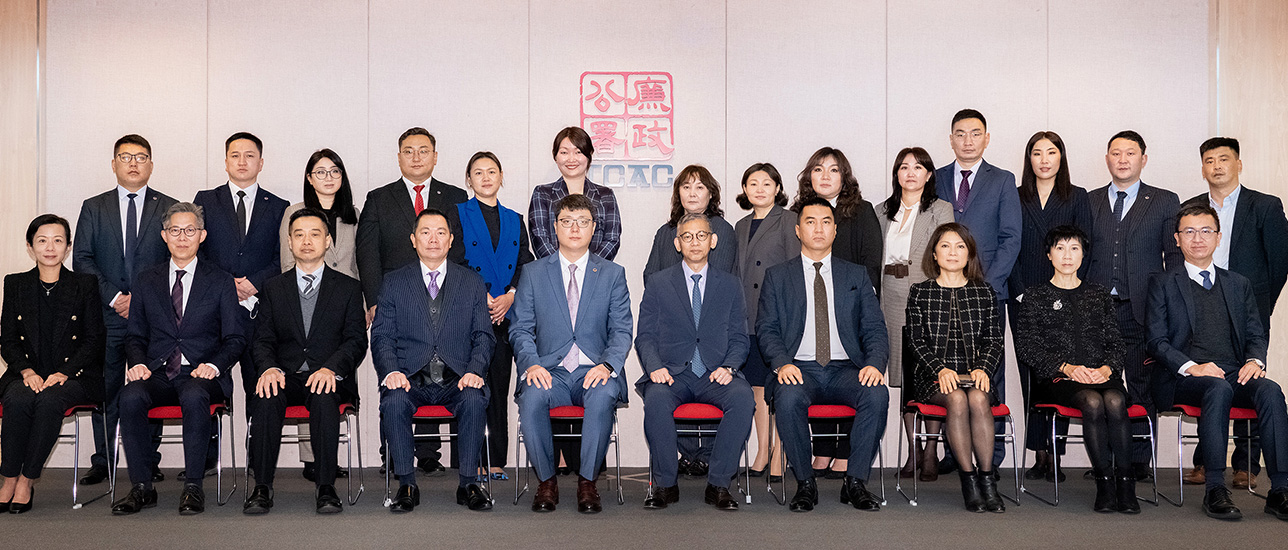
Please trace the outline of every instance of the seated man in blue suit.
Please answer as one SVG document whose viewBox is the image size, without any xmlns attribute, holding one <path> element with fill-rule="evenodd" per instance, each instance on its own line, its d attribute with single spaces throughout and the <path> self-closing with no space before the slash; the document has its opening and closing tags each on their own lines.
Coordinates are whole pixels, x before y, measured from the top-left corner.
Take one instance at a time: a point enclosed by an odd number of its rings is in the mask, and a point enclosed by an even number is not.
<svg viewBox="0 0 1288 550">
<path fill-rule="evenodd" d="M 739 370 L 749 350 L 744 301 L 738 279 L 717 269 L 709 269 L 708 256 L 718 241 L 705 214 L 687 214 L 678 221 L 674 243 L 684 260 L 649 276 L 642 301 L 636 349 L 645 374 L 635 383 L 645 402 L 645 433 L 651 453 L 655 484 L 644 504 L 648 509 L 659 509 L 678 501 L 678 446 L 674 412 L 681 404 L 695 402 L 715 405 L 723 411 L 712 451 L 704 501 L 721 510 L 737 510 L 738 504 L 727 489 L 737 469 L 739 453 L 749 437 L 755 406 L 751 387 Z"/>
<path fill-rule="evenodd" d="M 132 489 L 127 495 L 113 504 L 113 515 L 128 515 L 157 504 L 157 494 L 152 485 L 153 434 L 147 415 L 152 407 L 179 405 L 182 409 L 184 460 L 188 472 L 203 471 L 212 430 L 209 405 L 227 401 L 232 395 L 231 371 L 245 346 L 233 277 L 206 261 L 197 261 L 197 251 L 206 236 L 202 208 L 187 202 L 170 205 L 163 218 L 162 236 L 170 252 L 170 261 L 142 270 L 134 281 L 126 339 L 126 385 L 120 393 L 120 426 Z M 185 483 L 178 510 L 183 516 L 204 512 L 202 476 L 190 476 Z"/>
<path fill-rule="evenodd" d="M 1216 211 L 1207 204 L 1191 204 L 1179 209 L 1175 238 L 1184 258 L 1184 267 L 1171 267 L 1153 280 L 1148 293 L 1147 347 L 1156 361 L 1153 373 L 1155 403 L 1164 411 L 1174 403 L 1202 407 L 1198 426 L 1207 488 L 1202 506 L 1208 516 L 1229 521 L 1243 517 L 1224 482 L 1229 432 L 1230 407 L 1255 408 L 1259 422 L 1259 437 L 1272 487 L 1263 510 L 1282 520 L 1288 520 L 1288 410 L 1280 385 L 1265 377 L 1268 337 L 1260 319 L 1252 284 L 1242 275 L 1214 266 L 1213 255 L 1223 234 Z"/>
<path fill-rule="evenodd" d="M 885 431 L 889 394 L 883 378 L 888 358 L 887 334 L 880 305 L 864 268 L 833 257 L 830 251 L 836 234 L 833 205 L 821 198 L 806 201 L 799 212 L 796 231 L 802 246 L 802 255 L 768 269 L 762 286 L 756 330 L 763 356 L 767 358 L 778 382 L 772 389 L 777 426 L 789 462 L 792 466 L 799 486 L 788 507 L 795 512 L 810 512 L 819 500 L 812 468 L 808 407 L 817 404 L 842 404 L 857 410 L 850 436 L 851 456 L 839 500 L 865 512 L 880 510 L 880 499 L 868 491 L 865 484 L 881 438 Z"/>
<path fill-rule="evenodd" d="M 510 332 L 521 382 L 517 386 L 521 430 L 540 483 L 531 508 L 538 512 L 554 511 L 559 499 L 549 409 L 572 405 L 584 407 L 578 491 L 578 510 L 584 514 L 602 511 L 596 483 L 599 467 L 604 460 L 618 402 L 627 400 L 624 366 L 632 341 L 632 319 L 629 294 L 623 267 L 589 252 L 590 240 L 595 231 L 594 206 L 585 195 L 575 194 L 563 198 L 553 207 L 560 252 L 525 265 L 517 289 Z"/>
<path fill-rule="evenodd" d="M 456 494 L 457 502 L 477 511 L 490 510 L 493 502 L 485 488 L 477 484 L 489 393 L 484 382 L 495 344 L 486 302 L 487 292 L 482 278 L 470 270 L 446 260 L 453 239 L 446 216 L 438 209 L 426 208 L 418 216 L 410 238 L 419 260 L 393 271 L 384 277 L 371 333 L 372 355 L 380 386 L 381 429 L 386 439 L 390 467 L 400 486 L 390 506 L 391 513 L 411 512 L 421 499 L 415 476 L 412 416 L 420 406 L 444 405 L 458 420 L 459 485 Z"/>
</svg>

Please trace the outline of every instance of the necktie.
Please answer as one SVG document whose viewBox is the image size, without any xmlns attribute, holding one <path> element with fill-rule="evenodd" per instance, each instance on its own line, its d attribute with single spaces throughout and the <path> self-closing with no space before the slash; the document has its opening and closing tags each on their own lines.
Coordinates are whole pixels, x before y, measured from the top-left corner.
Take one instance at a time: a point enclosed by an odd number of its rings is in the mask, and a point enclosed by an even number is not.
<svg viewBox="0 0 1288 550">
<path fill-rule="evenodd" d="M 175 281 L 171 294 L 172 303 L 174 310 L 177 324 L 181 324 L 183 316 L 184 305 L 183 302 L 183 293 L 184 289 L 183 278 L 186 273 L 186 270 L 176 270 Z M 172 380 L 179 375 L 181 367 L 181 351 L 177 344 L 166 366 L 166 377 Z"/>
<path fill-rule="evenodd" d="M 133 268 L 133 261 L 137 243 L 138 232 L 137 223 L 137 207 L 135 201 L 137 193 L 129 193 L 127 196 L 129 200 L 127 210 L 125 224 L 125 232 L 124 255 L 127 270 L 132 276 Z"/>
<path fill-rule="evenodd" d="M 1124 191 L 1118 191 L 1116 200 L 1113 207 L 1113 212 L 1116 221 L 1122 221 L 1126 195 L 1128 194 Z"/>
<path fill-rule="evenodd" d="M 571 321 L 575 330 L 579 300 L 579 287 L 575 275 L 577 267 L 574 263 L 568 266 L 569 274 L 569 281 L 566 294 Z M 575 371 L 579 364 L 579 349 L 575 341 L 562 362 L 563 367 L 569 372 Z"/>
<path fill-rule="evenodd" d="M 694 282 L 691 301 L 695 328 L 699 326 L 702 304 L 702 297 L 699 283 L 702 275 L 698 274 L 690 275 Z M 705 366 L 701 358 L 699 348 L 695 347 L 694 353 L 691 362 L 691 369 L 700 379 L 706 371 Z"/>
<path fill-rule="evenodd" d="M 314 284 L 316 276 L 312 274 L 306 274 L 302 276 L 306 283 L 306 285 L 303 291 L 303 296 L 307 299 L 311 299 L 316 293 L 316 288 Z"/>
<path fill-rule="evenodd" d="M 429 274 L 430 280 L 428 287 L 428 292 L 431 299 L 436 299 L 439 292 L 440 288 L 436 280 L 439 273 L 435 271 L 431 271 Z"/>
<path fill-rule="evenodd" d="M 971 170 L 960 170 L 962 177 L 957 195 L 957 203 L 956 208 L 958 212 L 964 212 L 970 192 L 970 186 L 969 177 L 972 172 Z"/>
<path fill-rule="evenodd" d="M 416 185 L 412 187 L 415 193 L 414 208 L 416 215 L 419 215 L 424 209 L 424 201 L 422 195 L 422 191 L 425 186 L 423 185 Z"/>
<path fill-rule="evenodd" d="M 247 214 L 245 202 L 246 192 L 239 190 L 237 193 L 238 199 L 238 203 L 236 207 L 236 213 L 240 238 L 244 240 L 246 234 Z"/>
<path fill-rule="evenodd" d="M 831 354 L 827 288 L 821 273 L 822 262 L 813 262 L 816 272 L 813 283 L 814 293 L 816 335 L 815 348 L 816 362 L 824 366 L 830 361 Z"/>
<path fill-rule="evenodd" d="M 1202 284 L 1205 290 L 1211 290 L 1213 283 L 1210 277 L 1209 271 L 1205 270 L 1199 272 L 1203 279 Z"/>
</svg>

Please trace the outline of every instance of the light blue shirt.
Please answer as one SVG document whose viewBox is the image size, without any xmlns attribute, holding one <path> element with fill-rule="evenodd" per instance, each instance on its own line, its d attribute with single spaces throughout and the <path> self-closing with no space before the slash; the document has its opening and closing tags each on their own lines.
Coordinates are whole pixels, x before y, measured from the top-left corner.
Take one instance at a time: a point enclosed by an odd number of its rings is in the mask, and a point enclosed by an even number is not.
<svg viewBox="0 0 1288 550">
<path fill-rule="evenodd" d="M 1125 190 L 1120 189 L 1116 184 L 1109 185 L 1107 193 L 1111 211 L 1117 200 L 1117 195 L 1118 191 L 1125 191 L 1127 195 L 1124 200 L 1122 215 L 1124 220 L 1134 203 L 1138 194 L 1142 181 L 1138 180 Z"/>
<path fill-rule="evenodd" d="M 325 264 L 321 265 L 316 271 L 310 273 L 302 271 L 297 265 L 295 270 L 297 275 L 297 285 L 301 294 L 303 294 L 308 284 L 304 277 L 306 275 L 314 275 L 313 289 L 320 289 L 323 272 L 325 268 Z"/>
<path fill-rule="evenodd" d="M 1225 199 L 1223 205 L 1218 205 L 1209 192 L 1209 202 L 1211 207 L 1216 210 L 1219 223 L 1223 237 L 1213 253 L 1213 263 L 1224 269 L 1229 269 L 1230 239 L 1224 238 L 1224 234 L 1232 234 L 1232 230 L 1235 219 L 1235 213 L 1242 186 L 1238 185 Z"/>
<path fill-rule="evenodd" d="M 700 271 L 693 271 L 686 262 L 681 261 L 683 273 L 684 271 L 686 285 L 691 302 L 695 283 L 692 276 L 696 274 L 701 276 L 698 283 L 699 291 L 704 300 L 706 296 L 705 286 L 706 286 L 709 267 L 709 263 L 703 265 Z"/>
</svg>

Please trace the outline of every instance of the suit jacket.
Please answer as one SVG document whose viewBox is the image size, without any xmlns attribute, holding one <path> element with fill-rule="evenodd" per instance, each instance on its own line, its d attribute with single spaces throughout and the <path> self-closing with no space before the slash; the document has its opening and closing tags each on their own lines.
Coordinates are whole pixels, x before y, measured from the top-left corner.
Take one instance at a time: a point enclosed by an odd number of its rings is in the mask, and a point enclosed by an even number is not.
<svg viewBox="0 0 1288 550">
<path fill-rule="evenodd" d="M 933 233 L 940 225 L 954 221 L 953 209 L 951 203 L 940 199 L 932 203 L 931 208 L 925 211 L 920 211 L 920 205 L 912 230 L 911 244 L 909 250 L 909 278 L 913 283 L 927 280 L 927 275 L 923 272 L 921 262 Z M 878 219 L 880 226 L 880 233 L 884 238 L 888 235 L 890 226 L 892 222 L 888 217 L 883 203 L 878 214 Z"/>
<path fill-rule="evenodd" d="M 840 340 L 848 357 L 858 367 L 872 366 L 885 373 L 889 356 L 887 333 L 880 305 L 865 268 L 833 256 L 831 260 L 833 303 Z M 808 296 L 801 255 L 797 256 L 770 268 L 765 275 L 760 301 L 756 332 L 763 355 L 773 370 L 794 362 L 803 337 L 806 320 Z"/>
<path fill-rule="evenodd" d="M 454 373 L 460 376 L 471 373 L 485 378 L 495 344 L 495 340 L 486 303 L 486 290 L 481 278 L 471 270 L 449 261 L 445 262 L 447 269 L 440 291 L 443 309 L 439 326 L 435 327 L 431 321 L 428 290 L 423 281 L 420 262 L 416 261 L 392 272 L 386 277 L 371 330 L 372 354 L 378 382 L 394 371 L 411 376 L 427 365 L 436 353 Z"/>
<path fill-rule="evenodd" d="M 369 192 L 362 210 L 356 234 L 357 246 L 357 264 L 367 304 L 375 305 L 380 295 L 382 278 L 390 272 L 417 261 L 417 256 L 409 238 L 414 229 L 416 215 L 413 203 L 403 179 L 399 179 Z M 431 178 L 429 185 L 427 208 L 435 208 L 445 213 L 453 206 L 468 199 L 466 192 L 460 188 Z"/>
<path fill-rule="evenodd" d="M 1184 261 L 1175 240 L 1176 221 L 1175 217 L 1179 209 L 1179 201 L 1175 193 L 1141 183 L 1136 199 L 1124 218 L 1127 228 L 1128 241 L 1125 245 L 1128 288 L 1134 319 L 1143 326 L 1146 322 L 1146 306 L 1151 278 L 1176 266 L 1182 266 Z M 1090 261 L 1086 279 L 1109 288 L 1113 288 L 1113 256 L 1115 252 L 1114 235 L 1117 222 L 1113 214 L 1113 205 L 1108 198 L 1108 188 L 1112 183 L 1088 192 L 1092 216 L 1091 241 L 1093 245 L 1084 262 Z"/>
<path fill-rule="evenodd" d="M 198 192 L 193 202 L 204 208 L 204 219 L 208 237 L 199 248 L 201 259 L 209 261 L 235 278 L 246 277 L 256 289 L 262 289 L 266 279 L 281 273 L 278 237 L 282 216 L 289 203 L 260 186 L 256 195 L 245 239 L 239 239 L 238 222 L 229 184 L 225 183 L 215 188 Z"/>
<path fill-rule="evenodd" d="M 666 369 L 674 376 L 689 369 L 696 348 L 708 371 L 727 366 L 737 372 L 746 360 L 749 344 L 746 326 L 746 316 L 741 287 L 736 277 L 708 266 L 699 324 L 694 325 L 691 297 L 684 269 L 680 262 L 649 277 L 640 307 L 638 334 L 635 345 L 644 374 L 637 382 L 637 387 L 651 382 L 648 374 L 659 369 Z"/>
<path fill-rule="evenodd" d="M 800 241 L 795 232 L 796 222 L 796 215 L 780 206 L 775 205 L 762 220 L 754 236 L 750 235 L 750 229 L 755 213 L 750 214 L 739 220 L 735 226 L 735 233 L 738 245 L 738 256 L 736 272 L 741 281 L 748 319 L 748 328 L 755 328 L 762 282 L 766 270 L 800 253 Z"/>
<path fill-rule="evenodd" d="M 1193 290 L 1194 285 L 1182 263 L 1156 276 L 1149 288 L 1149 311 L 1146 340 L 1147 349 L 1155 361 L 1152 377 L 1155 402 L 1162 411 L 1173 405 L 1176 380 L 1184 376 L 1178 372 L 1180 367 L 1190 360 L 1193 328 L 1196 324 Z M 1235 354 L 1246 359 L 1258 359 L 1264 364 L 1267 358 L 1268 336 L 1257 312 L 1256 300 L 1251 284 L 1242 275 L 1213 266 L 1223 292 L 1233 330 Z"/>
<path fill-rule="evenodd" d="M 884 257 L 884 235 L 880 233 L 880 226 L 873 204 L 862 198 L 858 210 L 853 216 L 843 217 L 838 214 L 836 221 L 836 236 L 832 249 L 834 257 L 859 265 L 865 268 L 875 290 L 879 296 Z"/>
<path fill-rule="evenodd" d="M 161 236 L 163 216 L 166 210 L 178 201 L 149 187 L 137 206 L 142 209 L 138 229 L 138 239 L 131 270 L 124 257 L 123 227 L 116 188 L 87 199 L 83 203 L 77 223 L 73 249 L 73 271 L 96 276 L 99 284 L 104 323 L 124 329 L 126 322 L 109 304 L 118 293 L 130 294 L 135 274 L 148 267 L 168 260 L 168 250 Z"/>
<path fill-rule="evenodd" d="M 1263 326 L 1268 330 L 1270 318 L 1277 300 L 1288 276 L 1288 224 L 1281 200 L 1277 197 L 1243 187 L 1236 206 L 1233 227 L 1222 227 L 1223 239 L 1229 239 L 1230 252 L 1228 269 L 1248 278 L 1252 286 Z M 1205 205 L 1210 203 L 1209 193 L 1204 193 L 1186 201 L 1186 205 L 1194 203 Z"/>
<path fill-rule="evenodd" d="M 42 372 L 38 355 L 44 338 L 52 338 L 56 352 L 64 357 L 62 361 L 54 360 L 58 365 L 57 371 L 74 380 L 80 380 L 91 397 L 100 401 L 104 390 L 103 371 L 105 336 L 97 279 L 92 275 L 75 273 L 63 267 L 59 279 L 59 291 L 51 311 L 39 311 L 38 293 L 43 292 L 37 268 L 29 271 L 7 275 L 4 280 L 4 299 L 0 317 L 0 355 L 7 364 L 7 369 L 0 378 L 0 395 L 12 383 L 21 381 L 21 372 L 29 367 L 45 378 L 54 372 Z M 51 335 L 40 332 L 39 315 L 55 315 L 55 330 Z"/>
<path fill-rule="evenodd" d="M 332 246 L 326 251 L 325 262 L 327 266 L 351 278 L 357 279 L 359 275 L 357 264 L 356 243 L 357 224 L 349 224 L 337 219 L 335 234 L 332 235 Z M 287 272 L 294 268 L 295 264 L 294 257 L 290 250 L 289 229 L 289 223 L 291 215 L 304 208 L 303 202 L 290 205 L 283 214 L 279 232 L 279 241 L 280 245 L 279 260 L 282 272 Z"/>
<path fill-rule="evenodd" d="M 561 363 L 575 341 L 581 351 L 595 364 L 606 364 L 613 371 L 620 386 L 621 400 L 626 401 L 625 363 L 632 343 L 632 318 L 629 292 L 623 267 L 589 252 L 578 307 L 575 329 L 570 315 L 558 253 L 528 263 L 523 269 L 512 309 L 514 317 L 510 327 L 510 336 L 516 360 L 516 366 L 520 375 L 534 364 L 548 369 L 562 368 Z M 525 384 L 516 383 L 516 394 L 520 393 Z"/>
<path fill-rule="evenodd" d="M 365 317 L 360 282 L 329 267 L 324 267 L 308 334 L 305 334 L 297 276 L 294 269 L 269 279 L 260 293 L 258 324 L 253 345 L 255 365 L 260 375 L 272 368 L 278 368 L 288 375 L 295 373 L 306 360 L 311 373 L 326 367 L 339 377 L 338 387 L 345 395 L 357 400 L 356 370 L 367 353 L 367 339 Z"/>
<path fill-rule="evenodd" d="M 976 241 L 980 260 L 985 271 L 985 278 L 1001 300 L 1009 297 L 1007 282 L 1021 248 L 1022 214 L 1014 174 L 981 160 L 964 209 L 960 212 L 954 209 L 956 221 L 966 226 Z M 951 204 L 955 204 L 956 190 L 960 182 L 960 175 L 954 172 L 955 163 L 951 163 L 936 170 L 936 190 L 939 197 Z"/>
<path fill-rule="evenodd" d="M 1072 186 L 1070 197 L 1062 200 L 1057 192 L 1052 192 L 1044 209 L 1037 195 L 1030 199 L 1021 198 L 1023 225 L 1020 251 L 1008 281 L 1008 290 L 1011 297 L 1021 296 L 1029 286 L 1043 285 L 1054 276 L 1054 268 L 1047 254 L 1046 238 L 1051 229 L 1064 225 L 1076 226 L 1089 236 L 1093 233 L 1089 196 L 1082 187 Z M 1078 272 L 1080 277 L 1085 278 L 1090 262 L 1084 261 Z M 1094 242 L 1089 242 L 1088 248 L 1094 246 Z"/>
<path fill-rule="evenodd" d="M 168 261 L 148 268 L 139 274 L 131 302 L 125 344 L 125 355 L 129 366 L 142 364 L 158 375 L 163 375 L 167 361 L 177 346 L 193 367 L 208 362 L 219 369 L 218 380 L 226 396 L 232 396 L 232 371 L 247 344 L 241 321 L 245 314 L 238 304 L 236 289 L 232 276 L 207 261 L 198 260 L 181 323 L 177 320 L 172 303 Z"/>
</svg>

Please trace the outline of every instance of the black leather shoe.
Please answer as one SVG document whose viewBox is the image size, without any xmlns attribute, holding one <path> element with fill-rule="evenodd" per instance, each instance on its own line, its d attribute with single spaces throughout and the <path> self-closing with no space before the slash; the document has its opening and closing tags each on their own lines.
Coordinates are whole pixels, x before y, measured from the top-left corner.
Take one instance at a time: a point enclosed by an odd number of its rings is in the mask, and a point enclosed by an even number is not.
<svg viewBox="0 0 1288 550">
<path fill-rule="evenodd" d="M 427 477 L 439 477 L 445 475 L 445 467 L 436 459 L 419 460 L 418 467 Z"/>
<path fill-rule="evenodd" d="M 1231 493 L 1228 488 L 1221 486 L 1207 491 L 1203 501 L 1203 510 L 1210 517 L 1223 520 L 1238 520 L 1243 518 L 1241 512 L 1233 502 Z"/>
<path fill-rule="evenodd" d="M 127 495 L 112 504 L 112 515 L 128 515 L 136 513 L 145 508 L 155 507 L 157 504 L 157 492 L 151 488 L 147 488 L 141 483 L 133 486 Z"/>
<path fill-rule="evenodd" d="M 0 514 L 7 513 L 8 513 L 11 505 L 11 502 L 3 502 L 5 503 L 0 503 Z"/>
<path fill-rule="evenodd" d="M 1126 514 L 1139 514 L 1141 510 L 1136 494 L 1136 485 L 1137 481 L 1133 471 L 1129 469 L 1120 469 L 1116 474 L 1117 508 L 1119 512 Z"/>
<path fill-rule="evenodd" d="M 670 504 L 678 502 L 679 496 L 678 484 L 670 487 L 654 487 L 653 491 L 646 498 L 643 506 L 647 509 L 664 509 Z"/>
<path fill-rule="evenodd" d="M 677 470 L 678 474 L 684 476 L 688 477 L 692 477 L 690 470 L 692 466 L 692 462 L 687 459 L 683 457 L 679 457 L 677 465 Z"/>
<path fill-rule="evenodd" d="M 33 509 L 34 497 L 34 486 L 30 491 L 29 497 L 27 503 L 21 503 L 11 502 L 9 505 L 8 513 L 13 514 L 20 514 L 28 512 Z"/>
<path fill-rule="evenodd" d="M 163 482 L 166 478 L 165 474 L 164 474 L 157 465 L 152 468 L 151 481 L 154 483 Z"/>
<path fill-rule="evenodd" d="M 798 489 L 789 504 L 789 510 L 793 512 L 808 512 L 813 510 L 814 506 L 818 504 L 818 493 L 816 479 L 812 478 L 798 481 Z"/>
<path fill-rule="evenodd" d="M 394 513 L 405 513 L 413 511 L 415 507 L 420 504 L 420 494 L 418 486 L 413 484 L 400 486 L 389 507 L 390 511 Z"/>
<path fill-rule="evenodd" d="M 180 515 L 195 515 L 204 512 L 204 492 L 201 486 L 194 484 L 185 484 L 180 500 L 179 511 Z"/>
<path fill-rule="evenodd" d="M 1266 513 L 1275 515 L 1280 520 L 1288 521 L 1288 490 L 1272 490 L 1267 497 L 1264 509 Z"/>
<path fill-rule="evenodd" d="M 307 480 L 311 482 L 316 482 L 317 472 L 316 467 L 314 462 L 304 462 L 303 465 L 302 476 Z"/>
<path fill-rule="evenodd" d="M 322 485 L 317 487 L 316 506 L 316 513 L 321 514 L 332 514 L 341 512 L 343 504 L 336 491 L 334 485 Z"/>
<path fill-rule="evenodd" d="M 867 489 L 864 481 L 851 476 L 846 476 L 842 485 L 840 500 L 842 504 L 851 504 L 854 508 L 865 511 L 880 511 L 880 499 L 874 494 Z"/>
<path fill-rule="evenodd" d="M 106 466 L 95 465 L 91 467 L 79 481 L 80 485 L 85 486 L 95 485 L 103 482 L 110 476 Z"/>
<path fill-rule="evenodd" d="M 707 462 L 700 460 L 694 460 L 689 463 L 688 476 L 696 478 L 705 478 L 709 473 L 709 465 Z"/>
<path fill-rule="evenodd" d="M 967 472 L 959 470 L 959 474 L 965 507 L 968 511 L 976 513 L 981 513 L 985 511 L 984 499 L 981 492 L 980 485 L 980 477 L 976 471 Z"/>
<path fill-rule="evenodd" d="M 984 507 L 986 511 L 996 513 L 1001 513 L 1005 511 L 1005 505 L 997 490 L 997 479 L 994 472 L 978 472 L 978 476 L 980 485 L 980 493 L 984 500 Z"/>
<path fill-rule="evenodd" d="M 466 505 L 471 511 L 487 511 L 492 509 L 493 505 L 490 495 L 485 487 L 476 483 L 472 483 L 464 487 L 458 487 L 456 495 L 457 505 Z"/>
<path fill-rule="evenodd" d="M 259 515 L 268 513 L 273 506 L 273 491 L 268 485 L 256 484 L 246 499 L 243 506 L 243 513 L 249 515 Z"/>
<path fill-rule="evenodd" d="M 708 483 L 705 490 L 704 500 L 706 504 L 714 505 L 716 509 L 726 511 L 736 511 L 738 508 L 738 501 L 732 496 L 727 487 L 717 487 Z"/>
</svg>

